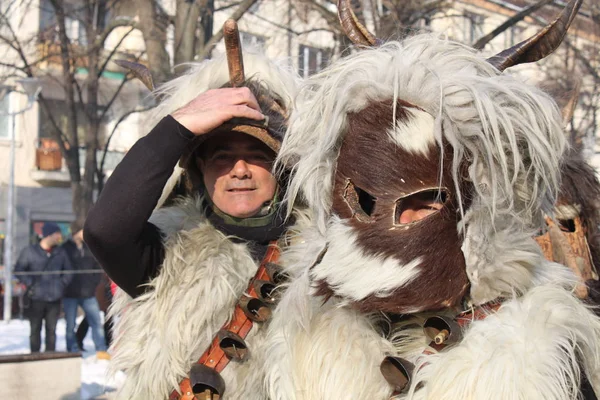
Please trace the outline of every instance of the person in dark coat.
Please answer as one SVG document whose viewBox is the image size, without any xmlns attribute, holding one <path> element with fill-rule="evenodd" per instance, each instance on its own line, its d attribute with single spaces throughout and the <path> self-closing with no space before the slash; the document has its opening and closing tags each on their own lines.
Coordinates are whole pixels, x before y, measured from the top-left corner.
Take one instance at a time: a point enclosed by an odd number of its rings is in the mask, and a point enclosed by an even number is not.
<svg viewBox="0 0 600 400">
<path fill-rule="evenodd" d="M 71 263 L 64 249 L 58 245 L 62 240 L 62 233 L 57 223 L 47 222 L 42 227 L 42 238 L 39 244 L 30 245 L 22 250 L 15 266 L 15 272 L 33 272 L 37 274 L 19 276 L 20 282 L 26 285 L 27 289 L 26 295 L 30 301 L 30 307 L 28 313 L 31 328 L 30 339 L 30 346 L 31 352 L 39 352 L 41 347 L 41 335 L 42 321 L 45 321 L 45 351 L 55 351 L 56 337 L 56 326 L 60 311 L 61 300 L 64 294 L 65 289 L 73 277 Z"/>
<path fill-rule="evenodd" d="M 63 246 L 69 257 L 75 271 L 92 271 L 88 273 L 76 273 L 73 279 L 66 289 L 63 301 L 66 323 L 66 338 L 67 352 L 77 352 L 81 350 L 78 345 L 75 333 L 77 309 L 80 305 L 85 314 L 85 318 L 92 329 L 92 335 L 98 358 L 107 358 L 105 336 L 100 314 L 99 304 L 95 295 L 96 289 L 102 277 L 101 268 L 83 240 L 82 225 L 75 221 L 71 226 L 72 236 Z"/>
</svg>

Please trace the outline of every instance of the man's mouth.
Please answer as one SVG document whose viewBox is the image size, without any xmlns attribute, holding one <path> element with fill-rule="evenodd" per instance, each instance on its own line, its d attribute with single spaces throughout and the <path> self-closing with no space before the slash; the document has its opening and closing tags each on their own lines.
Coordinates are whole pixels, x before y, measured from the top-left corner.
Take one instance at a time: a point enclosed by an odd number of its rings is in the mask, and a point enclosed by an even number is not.
<svg viewBox="0 0 600 400">
<path fill-rule="evenodd" d="M 254 191 L 256 189 L 252 188 L 232 188 L 227 190 L 228 192 L 239 193 Z"/>
</svg>

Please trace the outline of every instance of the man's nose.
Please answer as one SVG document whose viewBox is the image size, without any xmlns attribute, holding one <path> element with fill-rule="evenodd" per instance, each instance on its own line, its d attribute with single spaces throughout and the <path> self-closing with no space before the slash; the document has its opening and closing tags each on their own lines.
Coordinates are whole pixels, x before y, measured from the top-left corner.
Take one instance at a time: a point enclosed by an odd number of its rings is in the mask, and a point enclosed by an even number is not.
<svg viewBox="0 0 600 400">
<path fill-rule="evenodd" d="M 249 168 L 248 163 L 243 158 L 239 158 L 235 163 L 231 171 L 232 178 L 233 177 L 235 177 L 239 179 L 250 178 L 251 178 L 251 172 Z"/>
</svg>

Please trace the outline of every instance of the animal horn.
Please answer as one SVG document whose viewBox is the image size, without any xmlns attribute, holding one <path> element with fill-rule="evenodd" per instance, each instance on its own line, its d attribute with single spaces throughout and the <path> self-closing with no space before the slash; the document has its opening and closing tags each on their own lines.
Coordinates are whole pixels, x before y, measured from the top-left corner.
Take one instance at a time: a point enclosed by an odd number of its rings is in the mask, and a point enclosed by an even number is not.
<svg viewBox="0 0 600 400">
<path fill-rule="evenodd" d="M 350 0 L 338 0 L 338 16 L 343 30 L 346 35 L 355 45 L 364 46 L 377 46 L 381 44 L 381 40 L 377 38 L 371 33 L 368 30 L 358 19 L 355 14 L 350 3 Z"/>
<path fill-rule="evenodd" d="M 237 22 L 231 18 L 224 22 L 223 32 L 229 70 L 230 82 L 233 87 L 241 86 L 245 80 L 241 42 Z"/>
<path fill-rule="evenodd" d="M 115 63 L 123 68 L 127 69 L 130 72 L 138 79 L 151 91 L 155 89 L 152 76 L 150 71 L 145 65 L 138 63 L 125 60 L 114 60 Z"/>
<path fill-rule="evenodd" d="M 503 71 L 508 68 L 519 64 L 533 62 L 540 60 L 553 52 L 561 43 L 569 27 L 576 15 L 583 1 L 584 0 L 571 0 L 556 19 L 543 28 L 540 32 L 528 39 L 519 43 L 512 47 L 503 51 L 487 60 L 499 70 Z"/>
</svg>

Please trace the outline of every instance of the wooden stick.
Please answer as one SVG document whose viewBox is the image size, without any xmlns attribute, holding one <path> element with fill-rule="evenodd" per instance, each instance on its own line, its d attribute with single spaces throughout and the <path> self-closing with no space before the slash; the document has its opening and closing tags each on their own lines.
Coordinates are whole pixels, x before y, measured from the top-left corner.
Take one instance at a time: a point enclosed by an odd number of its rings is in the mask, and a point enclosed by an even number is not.
<svg viewBox="0 0 600 400">
<path fill-rule="evenodd" d="M 241 43 L 237 23 L 234 19 L 229 19 L 224 23 L 223 30 L 224 38 L 228 63 L 230 82 L 233 87 L 238 87 L 242 85 L 245 79 Z"/>
<path fill-rule="evenodd" d="M 434 341 L 435 343 L 439 345 L 444 343 L 448 337 L 450 333 L 447 329 L 443 329 L 435 336 Z"/>
</svg>

